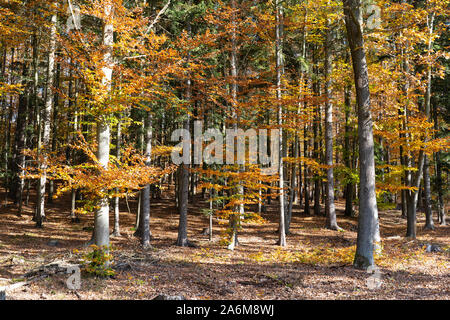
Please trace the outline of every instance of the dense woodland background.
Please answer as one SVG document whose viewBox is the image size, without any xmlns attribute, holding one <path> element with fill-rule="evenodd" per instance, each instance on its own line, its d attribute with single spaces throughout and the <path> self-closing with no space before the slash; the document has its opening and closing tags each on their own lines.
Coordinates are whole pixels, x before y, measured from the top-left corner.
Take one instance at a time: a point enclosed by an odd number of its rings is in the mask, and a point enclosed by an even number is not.
<svg viewBox="0 0 450 320">
<path fill-rule="evenodd" d="M 214 1 L 148 1 L 102 0 L 90 1 L 10 0 L 0 2 L 0 206 L 2 273 L 6 281 L 35 264 L 14 263 L 14 255 L 22 250 L 45 256 L 55 238 L 66 245 L 54 252 L 74 258 L 83 250 L 88 273 L 109 276 L 125 270 L 110 267 L 128 264 L 132 270 L 134 256 L 176 262 L 180 268 L 169 271 L 196 277 L 181 261 L 185 256 L 192 263 L 227 261 L 238 267 L 234 259 L 249 259 L 257 264 L 280 263 L 300 264 L 310 272 L 311 265 L 326 264 L 319 274 L 336 278 L 334 266 L 339 265 L 344 276 L 354 267 L 364 270 L 375 263 L 391 270 L 397 262 L 428 265 L 435 271 L 421 270 L 424 279 L 432 278 L 437 284 L 429 295 L 408 292 L 416 298 L 449 297 L 445 285 L 448 274 L 448 233 L 447 219 L 449 172 L 449 1 L 328 0 Z M 261 164 L 172 164 L 171 154 L 178 142 L 170 140 L 174 129 L 184 128 L 193 133 L 195 120 L 202 120 L 205 129 L 279 129 L 279 154 L 283 157 L 275 175 L 263 175 Z M 209 295 L 199 293 L 196 297 L 264 297 L 235 289 L 210 287 Z M 264 275 L 267 287 L 297 287 L 274 271 Z M 320 290 L 308 297 L 338 298 L 342 295 Z M 287 295 L 274 289 L 278 298 L 306 297 L 303 293 Z M 403 294 L 393 289 L 381 297 L 400 298 Z M 259 274 L 243 261 L 247 277 Z M 162 288 L 149 285 L 154 291 L 133 298 L 147 297 Z M 167 270 L 161 267 L 161 278 L 167 277 Z M 436 252 L 433 258 L 422 254 Z M 25 242 L 15 243 L 18 236 Z"/>
</svg>

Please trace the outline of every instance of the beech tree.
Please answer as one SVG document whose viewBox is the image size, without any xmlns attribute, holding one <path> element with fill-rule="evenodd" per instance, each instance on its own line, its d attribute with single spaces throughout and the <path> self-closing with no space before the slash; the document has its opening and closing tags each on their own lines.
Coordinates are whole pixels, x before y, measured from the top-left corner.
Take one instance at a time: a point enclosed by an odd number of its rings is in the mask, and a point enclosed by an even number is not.
<svg viewBox="0 0 450 320">
<path fill-rule="evenodd" d="M 367 268 L 374 264 L 374 239 L 376 220 L 378 218 L 376 197 L 375 190 L 375 167 L 374 154 L 373 127 L 370 103 L 370 97 L 368 71 L 363 37 L 361 3 L 359 0 L 345 0 L 343 1 L 348 40 L 351 52 L 355 86 L 358 108 L 358 130 L 360 170 L 359 207 L 357 246 L 354 263 L 355 267 L 360 268 Z"/>
</svg>

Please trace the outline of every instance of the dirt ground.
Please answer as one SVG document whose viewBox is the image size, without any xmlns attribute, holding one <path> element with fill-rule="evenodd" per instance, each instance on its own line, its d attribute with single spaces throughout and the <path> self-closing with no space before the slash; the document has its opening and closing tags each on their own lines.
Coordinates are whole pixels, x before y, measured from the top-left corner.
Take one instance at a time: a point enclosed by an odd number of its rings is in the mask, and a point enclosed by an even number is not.
<svg viewBox="0 0 450 320">
<path fill-rule="evenodd" d="M 114 267 L 122 266 L 111 279 L 101 279 L 82 272 L 81 288 L 75 291 L 67 288 L 66 281 L 69 275 L 61 273 L 43 277 L 7 292 L 7 299 L 151 299 L 160 294 L 181 295 L 192 300 L 228 299 L 450 299 L 450 240 L 450 226 L 436 226 L 434 231 L 424 231 L 424 213 L 418 212 L 418 239 L 410 240 L 405 238 L 406 222 L 397 210 L 380 211 L 380 227 L 384 250 L 376 259 L 379 271 L 375 276 L 382 282 L 379 288 L 368 285 L 375 274 L 353 268 L 352 263 L 356 241 L 357 218 L 343 217 L 343 202 L 337 202 L 338 223 L 344 230 L 340 232 L 324 229 L 325 217 L 303 215 L 303 208 L 295 206 L 287 248 L 281 249 L 276 245 L 278 216 L 275 200 L 262 217 L 268 222 L 264 224 L 250 223 L 244 224 L 239 237 L 240 245 L 232 252 L 220 242 L 225 226 L 214 220 L 213 241 L 201 232 L 209 223 L 200 210 L 209 206 L 198 195 L 189 207 L 189 238 L 197 247 L 182 248 L 174 245 L 177 238 L 178 217 L 173 199 L 164 194 L 162 200 L 152 200 L 151 215 L 152 248 L 144 251 L 140 248 L 138 239 L 133 236 L 137 203 L 135 199 L 129 199 L 130 214 L 125 201 L 121 201 L 121 236 L 111 238 Z M 0 188 L 0 287 L 20 283 L 27 272 L 39 266 L 58 260 L 79 263 L 83 255 L 92 249 L 83 245 L 91 238 L 93 219 L 91 215 L 80 216 L 80 223 L 71 223 L 69 216 L 70 200 L 66 196 L 47 205 L 47 221 L 42 229 L 36 228 L 31 220 L 34 204 L 33 194 L 21 217 L 17 216 L 17 209 L 12 203 L 4 204 L 4 194 Z M 429 244 L 437 246 L 435 252 L 427 252 L 426 248 Z M 56 246 L 51 240 L 57 240 Z"/>
</svg>

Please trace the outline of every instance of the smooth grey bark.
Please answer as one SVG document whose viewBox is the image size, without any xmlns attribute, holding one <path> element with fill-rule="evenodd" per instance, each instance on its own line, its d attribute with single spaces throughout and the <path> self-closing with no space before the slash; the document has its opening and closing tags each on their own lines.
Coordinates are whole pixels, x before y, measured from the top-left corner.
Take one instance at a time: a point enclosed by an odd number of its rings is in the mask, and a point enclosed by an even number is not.
<svg viewBox="0 0 450 320">
<path fill-rule="evenodd" d="M 334 181 L 333 158 L 333 106 L 331 100 L 331 74 L 332 70 L 331 53 L 331 43 L 332 39 L 330 22 L 327 16 L 327 24 L 325 32 L 325 64 L 324 68 L 325 74 L 325 83 L 324 88 L 326 100 L 325 101 L 325 154 L 327 170 L 326 193 L 325 191 L 326 201 L 325 209 L 326 213 L 326 228 L 334 230 L 339 230 L 340 228 L 337 224 L 334 197 Z"/>
<path fill-rule="evenodd" d="M 429 165 L 429 160 L 427 155 L 424 155 L 424 167 L 423 169 L 424 173 L 423 177 L 424 189 L 424 200 L 426 221 L 425 226 L 425 230 L 434 230 L 434 225 L 432 215 L 431 190 L 430 178 Z M 425 98 L 425 115 L 430 123 L 432 121 L 431 116 L 431 91 L 432 69 L 431 65 L 427 65 L 427 88 Z M 434 18 L 434 12 L 428 19 L 427 24 L 430 38 L 428 42 L 428 57 L 430 56 L 433 42 L 432 41 L 431 36 L 433 32 Z"/>
<path fill-rule="evenodd" d="M 140 223 L 141 233 L 140 235 L 141 239 L 141 244 L 144 249 L 150 246 L 150 239 L 151 235 L 150 230 L 150 191 L 151 185 L 147 185 L 142 191 L 142 203 Z M 150 166 L 151 164 L 152 143 L 153 131 L 153 121 L 151 112 L 148 112 L 146 122 L 145 152 L 146 162 L 145 161 L 146 166 Z"/>
<path fill-rule="evenodd" d="M 58 133 L 57 129 L 58 127 L 59 101 L 60 78 L 61 70 L 61 64 L 58 62 L 56 65 L 55 81 L 54 84 L 56 89 L 53 98 L 53 119 L 52 123 L 53 131 L 52 129 L 51 148 L 52 152 L 57 151 Z M 50 180 L 49 182 L 48 199 L 48 203 L 53 203 L 53 197 L 55 189 L 55 184 L 54 180 Z M 56 55 L 58 56 L 61 54 L 57 51 Z"/>
<path fill-rule="evenodd" d="M 74 87 L 73 82 L 73 73 L 71 63 L 70 64 L 69 74 L 68 95 L 68 109 L 71 111 L 74 103 L 74 95 L 76 98 L 76 93 L 73 92 Z M 71 193 L 71 210 L 70 217 L 72 222 L 79 222 L 79 218 L 77 217 L 76 210 L 76 206 L 77 190 L 72 188 Z M 73 116 L 73 128 L 74 132 L 78 132 L 79 128 L 79 124 L 78 117 L 76 109 Z M 76 154 L 73 149 L 71 152 L 71 163 L 74 163 Z M 69 138 L 72 140 L 71 142 L 75 141 L 75 136 L 73 135 Z M 77 90 L 77 86 L 75 81 L 75 91 Z"/>
<path fill-rule="evenodd" d="M 232 47 L 230 55 L 230 71 L 232 79 L 231 89 L 232 105 L 232 117 L 235 121 L 234 125 L 234 129 L 237 130 L 238 128 L 237 103 L 237 95 L 238 91 L 237 78 L 237 51 L 236 18 L 236 13 L 233 13 L 232 18 L 232 33 L 231 37 Z M 230 217 L 230 228 L 231 230 L 230 243 L 227 248 L 230 250 L 234 250 L 235 247 L 239 245 L 238 236 L 238 230 L 240 226 L 241 216 L 244 212 L 243 211 L 244 207 L 241 203 L 238 207 L 239 214 L 232 214 Z M 242 185 L 238 185 L 237 190 L 238 194 L 242 196 L 244 191 Z M 231 7 L 236 11 L 236 0 L 231 0 Z"/>
<path fill-rule="evenodd" d="M 366 269 L 374 264 L 374 237 L 378 213 L 375 190 L 375 168 L 374 153 L 373 126 L 371 112 L 368 71 L 364 47 L 364 43 L 362 29 L 362 19 L 361 4 L 360 0 L 344 0 L 343 2 L 348 42 L 351 50 L 352 61 L 358 108 L 358 126 L 359 158 L 360 162 L 359 207 L 357 246 L 354 261 L 354 267 Z"/>
<path fill-rule="evenodd" d="M 179 216 L 178 237 L 176 242 L 177 246 L 189 246 L 189 243 L 187 233 L 187 218 L 188 212 L 189 190 L 189 164 L 184 163 L 180 165 L 180 177 L 178 191 L 179 203 L 178 207 L 179 211 Z M 191 100 L 191 81 L 189 78 L 187 81 L 186 98 L 187 102 Z M 188 114 L 183 126 L 186 131 L 190 132 L 190 118 Z M 189 150 L 183 150 L 183 152 L 188 152 L 190 155 L 190 144 L 186 144 L 189 145 Z"/>
<path fill-rule="evenodd" d="M 289 203 L 286 219 L 286 234 L 290 234 L 290 225 L 292 217 L 293 204 L 299 200 L 301 205 L 302 199 L 302 165 L 303 164 L 299 163 L 298 168 L 299 173 L 297 178 L 297 164 L 295 162 L 293 166 L 290 186 Z M 300 85 L 304 85 L 304 70 L 303 64 L 306 59 L 306 37 L 307 33 L 306 28 L 306 24 L 304 24 L 303 31 L 301 50 L 301 57 L 303 61 L 301 62 L 299 70 L 300 76 Z M 298 134 L 295 134 L 294 145 L 294 158 L 298 158 L 301 152 L 300 147 L 300 143 L 299 139 Z M 297 110 L 297 116 L 300 115 L 300 109 L 301 103 L 299 103 Z M 304 22 L 306 22 L 307 14 L 305 11 Z M 303 94 L 302 89 L 298 98 L 301 98 L 302 94 Z M 306 98 L 305 100 L 305 110 L 306 108 Z M 306 142 L 306 136 L 305 139 Z"/>
<path fill-rule="evenodd" d="M 313 159 L 319 159 L 320 156 L 319 151 L 319 124 L 321 120 L 320 105 L 316 104 L 314 112 L 313 125 Z M 314 201 L 313 211 L 316 216 L 320 215 L 321 211 L 320 196 L 321 194 L 320 189 L 320 176 L 314 172 L 313 178 L 314 182 L 314 191 L 313 195 Z M 315 77 L 312 81 L 312 86 L 313 92 L 316 97 L 320 96 L 320 89 L 318 81 L 319 75 L 318 66 L 317 50 L 318 51 L 316 44 L 313 47 L 313 73 Z"/>
<path fill-rule="evenodd" d="M 106 49 L 103 58 L 105 65 L 102 69 L 104 74 L 102 81 L 102 83 L 105 87 L 105 96 L 109 95 L 111 88 L 113 61 L 112 51 L 114 42 L 113 37 L 114 31 L 112 21 L 113 7 L 110 3 L 104 7 L 105 18 L 103 32 L 103 44 Z M 99 200 L 97 205 L 98 207 L 94 216 L 94 230 L 93 239 L 95 244 L 100 247 L 104 246 L 109 247 L 109 204 L 108 197 L 105 196 Z M 109 119 L 105 116 L 100 116 L 97 122 L 97 140 L 98 144 L 97 151 L 97 158 L 101 167 L 107 169 L 109 164 L 110 144 L 111 137 Z"/>
<path fill-rule="evenodd" d="M 434 224 L 432 214 L 431 193 L 430 175 L 429 170 L 429 161 L 428 156 L 425 155 L 424 164 L 424 175 L 423 179 L 424 183 L 425 211 L 426 220 L 424 229 L 427 230 L 434 230 Z"/>
<path fill-rule="evenodd" d="M 47 176 L 47 168 L 48 154 L 50 150 L 51 128 L 51 116 L 54 96 L 52 90 L 54 79 L 56 47 L 56 35 L 57 15 L 55 12 L 52 16 L 51 20 L 48 61 L 47 80 L 44 109 L 42 116 L 42 125 L 43 129 L 42 134 L 42 151 L 41 149 L 42 161 L 38 164 L 40 165 L 41 175 L 38 181 L 37 194 L 36 223 L 37 227 L 41 227 L 45 218 L 45 195 Z"/>
<path fill-rule="evenodd" d="M 282 98 L 282 77 L 284 70 L 282 39 L 283 8 L 279 0 L 276 0 L 276 40 L 275 42 L 276 46 L 275 50 L 276 56 L 276 84 L 277 88 L 276 92 L 277 96 L 278 104 L 277 120 L 279 128 L 279 147 L 280 149 L 275 152 L 279 152 L 279 161 L 278 166 L 280 195 L 279 196 L 279 208 L 280 212 L 279 229 L 279 237 L 278 244 L 282 247 L 286 246 L 285 212 L 285 208 L 284 203 L 285 199 L 284 192 L 284 181 L 283 158 L 283 134 L 282 123 L 283 109 L 281 100 Z"/>
</svg>

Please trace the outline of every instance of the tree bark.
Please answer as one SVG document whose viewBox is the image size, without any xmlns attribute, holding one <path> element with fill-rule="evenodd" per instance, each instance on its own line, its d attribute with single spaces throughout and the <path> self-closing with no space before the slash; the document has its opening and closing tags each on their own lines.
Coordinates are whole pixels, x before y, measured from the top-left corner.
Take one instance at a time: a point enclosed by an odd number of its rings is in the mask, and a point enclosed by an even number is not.
<svg viewBox="0 0 450 320">
<path fill-rule="evenodd" d="M 141 244 L 143 248 L 148 248 L 150 245 L 150 240 L 151 236 L 149 222 L 150 224 L 150 189 L 151 185 L 147 185 L 142 191 L 142 201 L 141 216 L 140 220 L 141 224 Z M 148 112 L 146 124 L 147 128 L 146 131 L 145 148 L 146 166 L 150 166 L 151 164 L 152 141 L 153 133 L 153 121 L 151 112 Z"/>
<path fill-rule="evenodd" d="M 424 174 L 423 178 L 424 182 L 424 192 L 425 200 L 424 198 L 426 220 L 425 227 L 426 230 L 434 230 L 434 225 L 432 215 L 431 192 L 430 176 L 429 167 L 429 160 L 427 155 L 424 155 L 424 169 L 423 167 Z M 432 73 L 432 69 L 431 65 L 427 65 L 427 87 L 425 99 L 425 114 L 429 122 L 433 121 L 432 120 L 431 115 L 431 89 Z M 433 32 L 434 16 L 434 12 L 428 20 L 428 24 L 429 34 L 430 38 L 428 44 L 428 57 L 430 56 L 432 48 L 432 41 L 431 36 Z"/>
<path fill-rule="evenodd" d="M 112 235 L 116 237 L 120 236 L 120 198 L 115 196 L 114 201 L 114 226 Z M 119 115 L 118 124 L 117 122 L 116 141 L 116 157 L 118 161 L 120 161 L 121 151 L 121 141 L 122 143 L 121 134 L 122 134 L 121 129 L 121 115 Z M 120 192 L 119 191 L 116 187 L 116 192 Z"/>
<path fill-rule="evenodd" d="M 438 218 L 440 225 L 446 226 L 446 222 L 445 207 L 443 199 L 443 192 L 442 185 L 443 187 L 442 177 L 442 173 L 441 152 L 439 151 L 435 153 L 436 171 L 436 186 L 438 195 L 437 200 L 438 214 Z M 438 118 L 438 114 L 437 105 L 434 105 L 434 126 L 437 133 L 439 129 Z"/>
<path fill-rule="evenodd" d="M 350 148 L 350 132 L 349 117 L 351 105 L 351 90 L 350 86 L 345 88 L 344 98 L 345 96 L 345 121 L 344 154 L 343 156 L 346 167 L 351 170 L 352 168 L 352 164 L 350 154 L 351 153 Z M 354 216 L 353 207 L 353 196 L 354 184 L 348 180 L 345 186 L 345 216 L 350 217 Z"/>
<path fill-rule="evenodd" d="M 51 116 L 54 96 L 52 90 L 54 79 L 55 64 L 56 44 L 56 37 L 57 15 L 55 12 L 51 19 L 50 42 L 48 58 L 47 81 L 45 100 L 45 103 L 42 118 L 42 124 L 43 128 L 42 135 L 42 161 L 40 161 L 40 165 L 41 175 L 38 181 L 37 194 L 38 192 L 36 215 L 36 223 L 37 227 L 42 227 L 45 216 L 45 195 L 47 176 L 47 168 L 48 154 L 50 150 L 51 126 Z"/>
<path fill-rule="evenodd" d="M 331 74 L 332 70 L 331 53 L 330 51 L 332 39 L 329 18 L 327 17 L 325 48 L 325 64 L 324 68 L 325 74 L 325 94 L 326 98 L 325 103 L 325 154 L 327 169 L 326 194 L 326 228 L 334 230 L 339 230 L 340 228 L 337 224 L 334 197 L 334 182 L 333 159 L 333 106 L 331 100 Z"/>
<path fill-rule="evenodd" d="M 364 47 L 364 43 L 362 29 L 362 16 L 360 0 L 343 0 L 348 42 L 351 50 L 352 61 L 358 108 L 358 129 L 360 172 L 359 210 L 358 225 L 357 245 L 354 263 L 355 268 L 367 268 L 375 264 L 373 255 L 374 247 L 374 237 L 376 221 L 378 214 L 375 190 L 375 171 L 373 129 L 370 101 L 370 97 L 368 71 Z"/>
<path fill-rule="evenodd" d="M 284 192 L 284 181 L 283 158 L 283 136 L 282 119 L 283 111 L 281 99 L 282 99 L 282 78 L 284 67 L 282 52 L 283 49 L 282 44 L 282 21 L 283 9 L 279 0 L 276 0 L 276 46 L 275 50 L 276 56 L 276 72 L 278 109 L 277 118 L 279 129 L 279 163 L 278 167 L 279 179 L 279 186 L 280 190 L 279 201 L 280 216 L 279 225 L 279 237 L 278 244 L 282 247 L 286 247 L 285 211 L 284 203 L 285 199 Z"/>
<path fill-rule="evenodd" d="M 103 57 L 105 64 L 103 68 L 104 76 L 101 83 L 105 86 L 105 97 L 106 99 L 111 90 L 111 86 L 113 66 L 113 59 L 112 52 L 114 40 L 113 39 L 113 35 L 114 31 L 112 22 L 113 10 L 113 6 L 109 4 L 104 7 L 104 10 L 106 18 L 104 22 L 103 35 L 103 45 L 107 48 Z M 109 246 L 109 202 L 108 197 L 105 196 L 98 201 L 98 208 L 95 213 L 94 218 L 94 243 L 98 246 Z M 97 153 L 97 158 L 101 166 L 105 169 L 107 169 L 109 164 L 110 144 L 110 127 L 109 120 L 104 116 L 100 116 L 97 122 L 97 140 L 98 144 Z"/>
</svg>

